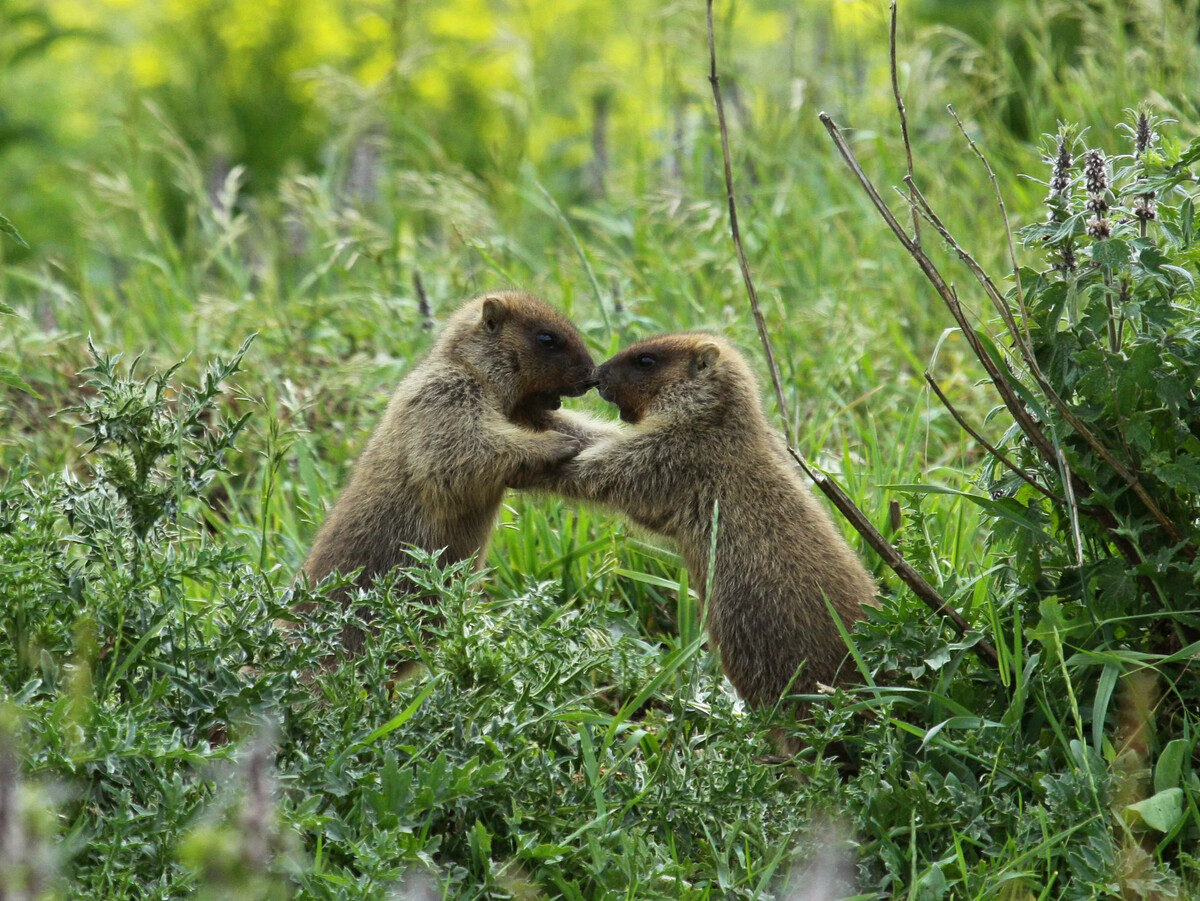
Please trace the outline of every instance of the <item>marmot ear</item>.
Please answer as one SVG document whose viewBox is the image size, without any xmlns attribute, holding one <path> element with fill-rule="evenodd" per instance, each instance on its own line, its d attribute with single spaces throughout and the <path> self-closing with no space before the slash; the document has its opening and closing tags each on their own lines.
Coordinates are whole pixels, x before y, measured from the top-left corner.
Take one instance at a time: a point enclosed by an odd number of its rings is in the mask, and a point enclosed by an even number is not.
<svg viewBox="0 0 1200 901">
<path fill-rule="evenodd" d="M 508 316 L 508 311 L 501 300 L 495 297 L 489 296 L 484 300 L 482 308 L 482 321 L 487 331 L 492 332 L 496 331 Z"/>
<path fill-rule="evenodd" d="M 712 369 L 720 354 L 720 347 L 714 342 L 709 341 L 699 344 L 693 355 L 692 370 L 693 374 L 707 373 Z"/>
</svg>

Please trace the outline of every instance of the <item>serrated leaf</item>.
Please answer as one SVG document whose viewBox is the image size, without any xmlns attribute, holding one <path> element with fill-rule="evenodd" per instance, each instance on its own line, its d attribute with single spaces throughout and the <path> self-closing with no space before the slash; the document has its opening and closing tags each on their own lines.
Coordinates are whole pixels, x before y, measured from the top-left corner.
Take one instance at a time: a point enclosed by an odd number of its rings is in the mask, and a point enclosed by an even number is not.
<svg viewBox="0 0 1200 901">
<path fill-rule="evenodd" d="M 1127 243 L 1117 238 L 1110 238 L 1093 244 L 1091 250 L 1092 259 L 1100 265 L 1116 268 L 1129 264 L 1130 259 L 1130 250 Z"/>
<path fill-rule="evenodd" d="M 1173 274 L 1180 277 L 1187 283 L 1188 287 L 1193 287 L 1195 282 L 1193 274 L 1181 267 L 1171 264 L 1164 264 L 1159 268 L 1164 272 Z"/>
<path fill-rule="evenodd" d="M 915 897 L 921 901 L 938 901 L 946 895 L 949 885 L 940 866 L 934 865 L 917 880 Z"/>
<path fill-rule="evenodd" d="M 1157 792 L 1151 797 L 1126 807 L 1122 812 L 1124 818 L 1130 825 L 1142 825 L 1162 833 L 1170 832 L 1178 823 L 1183 814 L 1182 804 L 1183 792 L 1181 788 L 1176 787 Z"/>
<path fill-rule="evenodd" d="M 525 858 L 537 860 L 550 861 L 558 859 L 568 854 L 573 850 L 571 846 L 567 845 L 542 843 L 522 852 L 521 856 Z"/>
<path fill-rule="evenodd" d="M 924 661 L 932 671 L 938 671 L 951 660 L 951 655 L 948 648 L 943 647 L 926 657 Z"/>
<path fill-rule="evenodd" d="M 1154 473 L 1169 486 L 1183 492 L 1200 493 L 1200 462 L 1189 456 L 1179 455 L 1175 462 L 1154 468 Z"/>
<path fill-rule="evenodd" d="M 1173 410 L 1178 410 L 1189 402 L 1189 391 L 1179 378 L 1173 376 L 1169 376 L 1157 381 L 1156 390 L 1159 397 Z"/>
</svg>

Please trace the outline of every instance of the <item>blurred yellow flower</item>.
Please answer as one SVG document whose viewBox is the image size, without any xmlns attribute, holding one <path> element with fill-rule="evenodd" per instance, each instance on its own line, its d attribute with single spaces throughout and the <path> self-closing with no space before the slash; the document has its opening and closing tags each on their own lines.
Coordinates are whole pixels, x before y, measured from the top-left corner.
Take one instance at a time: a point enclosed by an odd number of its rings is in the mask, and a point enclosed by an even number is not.
<svg viewBox="0 0 1200 901">
<path fill-rule="evenodd" d="M 888 5 L 880 0 L 832 0 L 832 13 L 835 26 L 847 33 L 859 33 L 873 30 L 887 19 Z"/>
<path fill-rule="evenodd" d="M 433 12 L 429 19 L 429 27 L 432 34 L 439 37 L 456 39 L 473 42 L 487 41 L 494 36 L 496 29 L 495 20 L 486 0 L 456 0 L 456 2 L 446 3 Z"/>
<path fill-rule="evenodd" d="M 138 87 L 147 88 L 157 87 L 168 81 L 169 72 L 160 50 L 152 46 L 140 44 L 133 47 L 130 56 L 130 69 L 135 83 Z"/>
</svg>

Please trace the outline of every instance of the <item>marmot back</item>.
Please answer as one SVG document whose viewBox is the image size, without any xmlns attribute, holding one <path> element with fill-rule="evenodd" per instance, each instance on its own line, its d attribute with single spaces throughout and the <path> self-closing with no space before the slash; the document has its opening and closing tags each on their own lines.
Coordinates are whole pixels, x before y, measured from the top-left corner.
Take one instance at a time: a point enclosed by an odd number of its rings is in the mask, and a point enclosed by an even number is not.
<svg viewBox="0 0 1200 901">
<path fill-rule="evenodd" d="M 484 555 L 504 491 L 522 471 L 570 459 L 582 446 L 574 436 L 530 428 L 559 406 L 561 395 L 579 396 L 594 384 L 594 365 L 573 323 L 539 300 L 521 292 L 497 292 L 469 301 L 453 315 L 427 357 L 399 384 L 381 421 L 355 465 L 351 479 L 320 529 L 303 569 L 312 583 L 335 571 L 348 573 L 360 568 L 359 586 L 409 560 L 405 550 L 412 546 L 431 552 L 444 549 L 447 562 Z M 362 635 L 343 636 L 351 652 L 360 648 Z"/>
<path fill-rule="evenodd" d="M 814 693 L 817 681 L 831 685 L 841 677 L 847 650 L 826 608 L 826 598 L 847 626 L 865 616 L 864 606 L 876 605 L 874 581 L 804 483 L 765 419 L 753 375 L 741 355 L 722 339 L 704 333 L 661 337 L 632 346 L 602 365 L 597 372 L 600 392 L 633 427 L 606 434 L 537 483 L 570 496 L 611 505 L 644 527 L 674 539 L 686 560 L 692 585 L 706 586 L 714 504 L 719 512 L 711 597 L 706 598 L 708 634 L 720 650 L 723 668 L 740 695 L 756 707 L 774 704 L 784 693 Z"/>
</svg>

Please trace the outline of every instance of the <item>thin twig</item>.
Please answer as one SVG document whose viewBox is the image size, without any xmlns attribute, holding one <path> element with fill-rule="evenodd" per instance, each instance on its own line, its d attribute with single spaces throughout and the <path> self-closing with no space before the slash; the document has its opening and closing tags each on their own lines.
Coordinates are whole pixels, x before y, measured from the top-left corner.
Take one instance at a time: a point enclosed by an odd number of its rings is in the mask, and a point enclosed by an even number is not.
<svg viewBox="0 0 1200 901">
<path fill-rule="evenodd" d="M 790 417 L 772 344 L 760 307 L 752 276 L 742 243 L 738 223 L 727 128 L 717 69 L 712 10 L 713 0 L 707 0 L 707 31 L 710 59 L 710 80 L 717 112 L 723 156 L 725 184 L 730 216 L 731 234 L 759 337 L 766 357 L 781 418 L 788 452 L 804 472 L 846 518 L 866 542 L 930 609 L 953 622 L 960 631 L 967 632 L 971 627 L 905 559 L 900 553 L 874 526 L 836 482 L 811 467 L 794 447 L 790 426 Z M 981 638 L 973 646 L 977 654 L 993 667 L 999 666 L 999 659 L 995 647 Z"/>
<path fill-rule="evenodd" d="M 431 309 L 428 297 L 419 270 L 414 269 L 412 275 L 412 281 L 418 302 L 418 312 L 422 319 L 422 328 L 431 328 L 433 324 Z"/>
<path fill-rule="evenodd" d="M 566 215 L 550 193 L 536 178 L 534 183 L 564 228 L 579 258 L 591 286 L 596 303 L 599 309 L 606 332 L 612 335 L 612 326 L 601 290 L 591 265 L 577 236 Z"/>
<path fill-rule="evenodd" d="M 1070 516 L 1071 529 L 1076 551 L 1076 558 L 1077 566 L 1082 570 L 1084 566 L 1083 543 L 1079 521 L 1079 506 L 1074 492 L 1072 474 L 1060 447 L 1058 454 L 1062 475 L 1063 485 L 1067 495 L 1067 505 Z"/>
<path fill-rule="evenodd" d="M 945 395 L 930 373 L 926 370 L 924 377 L 943 405 L 959 425 L 979 444 L 990 454 L 1028 484 L 1052 501 L 1060 505 L 1065 503 L 1064 499 L 1039 482 L 1012 462 L 1004 453 L 991 444 L 969 425 Z"/>
<path fill-rule="evenodd" d="M 731 233 L 742 277 L 747 291 L 760 340 L 763 346 L 776 395 L 776 399 L 783 422 L 784 436 L 788 447 L 794 443 L 782 383 L 774 352 L 760 307 L 756 290 L 744 250 L 739 229 L 733 183 L 731 158 L 726 121 L 717 68 L 712 12 L 713 0 L 707 0 L 707 26 L 710 60 L 710 81 L 715 99 L 722 149 L 726 189 L 730 218 Z"/>
<path fill-rule="evenodd" d="M 962 633 L 970 631 L 970 624 L 952 607 L 939 594 L 903 557 L 900 553 L 877 529 L 838 484 L 824 474 L 813 469 L 794 448 L 788 446 L 788 452 L 800 467 L 859 533 L 866 542 L 932 611 L 952 621 Z M 993 666 L 998 666 L 999 660 L 995 647 L 981 638 L 973 647 L 980 656 Z"/>
<path fill-rule="evenodd" d="M 890 69 L 892 89 L 899 117 L 901 131 L 906 158 L 908 177 L 913 177 L 913 160 L 905 106 L 903 102 L 898 83 L 897 49 L 897 0 L 891 0 L 890 11 Z M 921 246 L 920 227 L 920 218 L 913 207 L 913 243 L 917 246 Z"/>
<path fill-rule="evenodd" d="M 909 189 L 911 201 L 915 205 L 914 214 L 919 211 L 953 250 L 976 278 L 1004 323 L 1012 339 L 1017 345 L 1025 362 L 1031 368 L 1037 364 L 1032 358 L 1032 349 L 1025 346 L 1006 300 L 988 274 L 969 252 L 962 247 L 934 211 L 920 190 L 916 187 L 912 176 L 906 176 L 904 180 Z"/>
<path fill-rule="evenodd" d="M 1032 349 L 1032 339 L 1029 327 L 1029 316 L 1025 303 L 1019 265 L 1017 260 L 1011 227 L 1004 199 L 996 177 L 988 159 L 970 136 L 952 105 L 947 105 L 947 109 L 972 150 L 985 168 L 993 188 L 1003 221 L 1009 257 L 1012 270 L 1025 341 L 1028 348 Z"/>
<path fill-rule="evenodd" d="M 1046 461 L 1054 465 L 1056 459 L 1054 447 L 1033 418 L 1010 384 L 1008 374 L 1003 372 L 987 351 L 967 319 L 955 292 L 947 283 L 931 259 L 910 239 L 861 167 L 837 126 L 829 115 L 823 112 L 819 116 L 844 160 L 888 226 L 920 268 L 944 302 L 1007 409 Z"/>
</svg>

